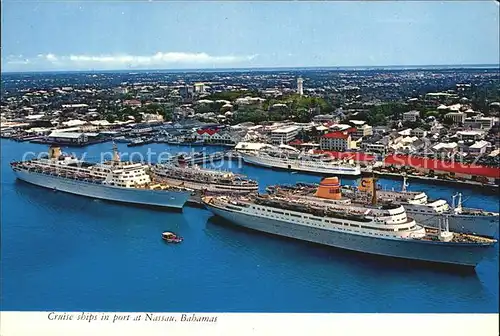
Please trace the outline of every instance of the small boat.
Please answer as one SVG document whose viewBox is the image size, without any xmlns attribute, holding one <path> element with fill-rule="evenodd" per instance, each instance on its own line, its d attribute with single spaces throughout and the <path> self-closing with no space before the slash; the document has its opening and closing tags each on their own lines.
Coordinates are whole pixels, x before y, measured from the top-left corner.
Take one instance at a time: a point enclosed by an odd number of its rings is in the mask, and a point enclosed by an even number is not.
<svg viewBox="0 0 500 336">
<path fill-rule="evenodd" d="M 172 232 L 168 232 L 168 231 L 162 233 L 162 239 L 167 242 L 170 243 L 179 243 L 183 241 L 183 238 L 179 236 L 178 236 Z"/>
</svg>

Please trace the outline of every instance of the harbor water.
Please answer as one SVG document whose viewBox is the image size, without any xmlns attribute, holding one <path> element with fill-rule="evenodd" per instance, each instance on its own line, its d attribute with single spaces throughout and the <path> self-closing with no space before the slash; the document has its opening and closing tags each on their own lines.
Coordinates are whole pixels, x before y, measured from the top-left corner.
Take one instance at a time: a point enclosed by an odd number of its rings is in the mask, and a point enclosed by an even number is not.
<svg viewBox="0 0 500 336">
<path fill-rule="evenodd" d="M 498 313 L 499 286 L 498 243 L 494 255 L 479 264 L 475 272 L 465 273 L 385 258 L 369 256 L 264 234 L 235 227 L 214 217 L 205 209 L 185 207 L 182 213 L 106 202 L 44 189 L 16 180 L 8 163 L 21 159 L 26 152 L 46 152 L 47 146 L 25 142 L 21 143 L 1 139 L 1 305 L 3 310 L 126 311 L 183 312 L 283 312 L 384 313 Z M 464 206 L 499 212 L 498 195 L 456 185 L 436 185 L 412 181 L 409 190 L 426 192 L 430 197 L 451 200 L 453 193 L 463 193 Z M 319 182 L 319 176 L 266 169 L 229 161 L 220 163 L 221 168 L 244 174 L 259 181 L 262 192 L 267 185 L 300 182 Z M 146 158 L 151 153 L 192 151 L 189 147 L 152 144 L 131 148 L 118 143 L 119 150 L 124 153 L 139 152 Z M 90 161 L 111 150 L 111 143 L 101 143 L 83 148 L 62 148 L 66 153 L 75 153 L 79 158 L 84 153 Z M 162 231 L 173 231 L 185 238 L 182 244 L 166 245 L 161 238 Z M 382 187 L 400 189 L 402 181 L 391 179 L 379 179 Z M 342 178 L 344 184 L 356 184 L 356 178 Z M 219 151 L 224 148 L 206 147 L 207 152 Z M 197 152 L 204 147 L 192 147 Z"/>
</svg>

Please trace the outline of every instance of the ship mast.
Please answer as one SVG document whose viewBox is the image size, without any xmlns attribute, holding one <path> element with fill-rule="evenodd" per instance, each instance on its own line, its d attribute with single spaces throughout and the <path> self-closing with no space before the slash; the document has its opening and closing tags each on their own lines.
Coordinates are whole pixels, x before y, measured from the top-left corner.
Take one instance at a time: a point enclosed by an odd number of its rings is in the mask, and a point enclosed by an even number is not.
<svg viewBox="0 0 500 336">
<path fill-rule="evenodd" d="M 372 199 L 371 201 L 372 205 L 376 205 L 377 203 L 376 183 L 377 180 L 374 173 L 372 171 Z"/>
<path fill-rule="evenodd" d="M 120 159 L 117 146 L 115 142 L 113 142 L 113 161 L 114 163 L 118 163 L 120 160 Z"/>
<path fill-rule="evenodd" d="M 460 193 L 458 193 L 458 201 L 455 209 L 454 209 L 456 213 L 462 213 L 462 194 Z"/>
<path fill-rule="evenodd" d="M 408 185 L 407 180 L 407 179 L 406 175 L 403 175 L 403 179 L 402 192 L 406 192 L 407 190 Z"/>
</svg>

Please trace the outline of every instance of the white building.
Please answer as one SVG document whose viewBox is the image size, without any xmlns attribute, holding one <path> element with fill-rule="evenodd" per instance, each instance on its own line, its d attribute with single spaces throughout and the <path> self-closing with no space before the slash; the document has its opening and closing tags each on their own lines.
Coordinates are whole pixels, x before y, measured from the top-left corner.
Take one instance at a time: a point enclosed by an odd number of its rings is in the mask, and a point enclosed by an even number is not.
<svg viewBox="0 0 500 336">
<path fill-rule="evenodd" d="M 353 139 L 358 139 L 364 137 L 370 136 L 373 134 L 373 130 L 372 126 L 365 124 L 364 125 L 356 127 L 356 131 L 353 134 Z"/>
<path fill-rule="evenodd" d="M 321 137 L 320 142 L 320 149 L 324 150 L 341 151 L 345 151 L 350 148 L 351 136 L 346 132 L 335 131 L 335 132 L 327 133 Z"/>
<path fill-rule="evenodd" d="M 194 92 L 197 93 L 204 93 L 205 91 L 205 87 L 204 83 L 195 83 L 194 86 Z"/>
<path fill-rule="evenodd" d="M 293 140 L 298 134 L 298 132 L 299 128 L 295 126 L 289 126 L 287 127 L 279 128 L 271 132 L 271 142 L 276 145 L 282 144 L 280 143 L 286 144 Z"/>
<path fill-rule="evenodd" d="M 466 130 L 464 131 L 458 131 L 456 134 L 459 140 L 479 140 L 484 138 L 485 134 L 483 131 L 478 131 Z"/>
<path fill-rule="evenodd" d="M 411 111 L 403 113 L 403 119 L 404 121 L 415 122 L 417 121 L 420 115 L 420 113 L 421 112 L 415 110 Z"/>
<path fill-rule="evenodd" d="M 297 81 L 297 92 L 299 95 L 303 95 L 303 81 L 305 81 L 301 78 L 298 78 Z"/>
<path fill-rule="evenodd" d="M 483 129 L 488 130 L 492 128 L 495 122 L 495 118 L 489 117 L 478 117 L 474 118 L 469 118 L 465 119 L 464 126 L 464 128 L 469 129 L 467 128 L 476 129 Z"/>
<path fill-rule="evenodd" d="M 433 146 L 432 149 L 433 151 L 438 152 L 454 152 L 458 149 L 458 145 L 456 142 L 453 142 L 449 143 L 439 143 Z"/>
<path fill-rule="evenodd" d="M 457 124 L 462 123 L 462 124 L 464 123 L 466 118 L 466 114 L 462 112 L 452 112 L 445 114 L 444 118 L 453 120 L 453 122 Z"/>
<path fill-rule="evenodd" d="M 469 148 L 469 153 L 472 154 L 477 155 L 484 154 L 486 151 L 487 147 L 491 145 L 490 142 L 488 142 L 483 140 L 475 142 L 473 145 L 472 144 Z"/>
<path fill-rule="evenodd" d="M 367 143 L 363 142 L 360 147 L 361 147 L 362 150 L 366 152 L 371 152 L 384 153 L 387 148 L 387 146 L 380 142 L 371 143 Z"/>
<path fill-rule="evenodd" d="M 416 137 L 419 138 L 425 137 L 427 135 L 427 131 L 424 130 L 420 128 L 416 128 L 411 131 L 411 135 Z"/>
<path fill-rule="evenodd" d="M 236 99 L 235 103 L 238 105 L 258 105 L 262 103 L 265 99 L 258 97 L 254 97 L 246 96 L 248 97 L 238 98 Z"/>
</svg>

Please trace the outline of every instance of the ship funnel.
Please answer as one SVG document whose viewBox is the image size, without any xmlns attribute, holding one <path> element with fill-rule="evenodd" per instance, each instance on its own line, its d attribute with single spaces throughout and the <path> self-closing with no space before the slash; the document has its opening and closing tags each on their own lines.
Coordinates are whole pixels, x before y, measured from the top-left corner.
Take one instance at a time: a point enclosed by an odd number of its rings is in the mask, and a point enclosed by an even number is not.
<svg viewBox="0 0 500 336">
<path fill-rule="evenodd" d="M 61 151 L 60 147 L 56 146 L 50 146 L 48 151 L 49 159 L 56 159 L 60 157 L 61 155 Z"/>
<path fill-rule="evenodd" d="M 337 177 L 329 177 L 321 180 L 321 181 L 315 195 L 316 197 L 336 200 L 340 200 L 342 195 L 341 194 L 340 185 L 339 181 Z"/>
<path fill-rule="evenodd" d="M 366 192 L 367 194 L 371 195 L 371 203 L 375 205 L 377 203 L 376 182 L 376 178 L 372 176 L 368 177 L 362 177 L 360 183 L 358 187 L 358 190 L 362 192 Z"/>
<path fill-rule="evenodd" d="M 371 177 L 363 177 L 360 182 L 358 188 L 359 191 L 366 192 L 371 192 L 374 184 L 374 179 Z"/>
</svg>

